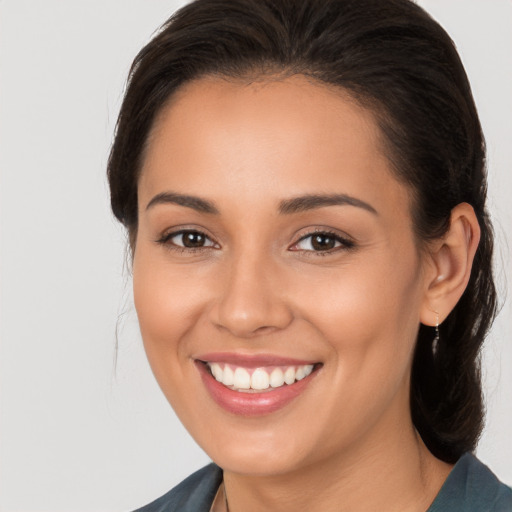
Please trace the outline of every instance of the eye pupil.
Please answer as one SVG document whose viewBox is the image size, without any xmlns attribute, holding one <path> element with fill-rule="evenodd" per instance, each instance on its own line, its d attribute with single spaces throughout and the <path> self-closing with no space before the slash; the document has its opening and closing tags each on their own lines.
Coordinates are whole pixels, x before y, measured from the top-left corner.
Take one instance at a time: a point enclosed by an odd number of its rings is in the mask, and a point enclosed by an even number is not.
<svg viewBox="0 0 512 512">
<path fill-rule="evenodd" d="M 312 237 L 312 247 L 316 250 L 327 250 L 331 249 L 335 247 L 335 241 L 334 237 L 324 234 L 317 234 Z"/>
<path fill-rule="evenodd" d="M 185 232 L 182 236 L 182 241 L 184 246 L 190 248 L 199 247 L 203 247 L 205 243 L 205 235 L 201 233 L 195 232 Z"/>
</svg>

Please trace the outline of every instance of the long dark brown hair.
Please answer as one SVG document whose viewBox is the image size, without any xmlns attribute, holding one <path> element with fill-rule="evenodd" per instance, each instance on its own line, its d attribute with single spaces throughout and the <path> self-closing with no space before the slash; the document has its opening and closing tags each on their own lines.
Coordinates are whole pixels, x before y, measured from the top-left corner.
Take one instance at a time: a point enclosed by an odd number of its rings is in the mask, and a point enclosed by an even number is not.
<svg viewBox="0 0 512 512">
<path fill-rule="evenodd" d="M 397 178 L 410 186 L 414 196 L 413 217 L 417 237 L 419 242 L 441 237 L 449 226 L 451 210 L 462 201 L 473 205 L 481 228 L 481 238 L 467 289 L 454 309 L 440 327 L 440 342 L 435 356 L 432 348 L 433 328 L 420 325 L 412 369 L 411 406 L 413 422 L 431 452 L 445 461 L 454 462 L 465 452 L 475 449 L 483 424 L 483 407 L 479 358 L 480 349 L 496 311 L 496 295 L 492 273 L 493 234 L 486 207 L 485 145 L 469 82 L 454 45 L 444 30 L 424 11 L 410 0 L 196 0 L 180 10 L 166 22 L 158 34 L 137 56 L 132 66 L 108 166 L 112 208 L 115 216 L 127 227 L 133 249 L 137 230 L 137 185 L 146 142 L 156 116 L 175 91 L 184 83 L 209 74 L 236 78 L 301 74 L 341 88 L 374 113 L 383 134 L 389 158 Z"/>
</svg>

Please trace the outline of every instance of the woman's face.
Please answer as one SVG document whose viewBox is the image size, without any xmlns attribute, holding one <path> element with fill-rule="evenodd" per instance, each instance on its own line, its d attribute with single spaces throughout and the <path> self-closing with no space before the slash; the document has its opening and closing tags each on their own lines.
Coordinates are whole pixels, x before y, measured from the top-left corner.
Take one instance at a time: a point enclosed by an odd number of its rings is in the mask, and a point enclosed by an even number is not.
<svg viewBox="0 0 512 512">
<path fill-rule="evenodd" d="M 139 224 L 133 266 L 135 303 L 147 355 L 159 385 L 187 429 L 213 460 L 227 470 L 258 475 L 281 474 L 339 457 L 357 457 L 412 428 L 409 410 L 409 381 L 412 355 L 427 286 L 422 258 L 412 232 L 409 190 L 392 176 L 373 117 L 343 93 L 300 77 L 247 83 L 210 78 L 186 84 L 161 113 L 150 137 L 139 185 Z"/>
</svg>

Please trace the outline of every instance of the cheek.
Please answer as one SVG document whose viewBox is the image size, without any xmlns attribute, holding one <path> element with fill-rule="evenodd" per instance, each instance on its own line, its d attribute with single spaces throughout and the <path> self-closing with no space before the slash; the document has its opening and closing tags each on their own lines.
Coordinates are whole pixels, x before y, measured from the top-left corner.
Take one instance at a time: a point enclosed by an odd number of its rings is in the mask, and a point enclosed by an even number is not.
<svg viewBox="0 0 512 512">
<path fill-rule="evenodd" d="M 325 399 L 324 408 L 331 410 L 329 424 L 337 424 L 340 438 L 349 439 L 360 434 L 382 416 L 386 410 L 396 410 L 392 404 L 400 404 L 402 415 L 408 411 L 408 402 L 410 367 L 419 323 L 420 285 L 416 260 L 412 257 L 391 265 L 389 261 L 381 260 L 358 270 L 350 269 L 337 273 L 336 278 L 318 282 L 315 291 L 303 296 L 308 305 L 303 311 L 309 324 L 313 325 L 328 346 L 329 354 L 326 364 L 329 368 L 331 394 Z"/>
<path fill-rule="evenodd" d="M 308 322 L 320 330 L 323 338 L 328 341 L 335 355 L 338 366 L 344 371 L 353 371 L 363 375 L 362 369 L 368 369 L 367 375 L 386 372 L 399 360 L 408 363 L 414 346 L 419 322 L 419 315 L 421 300 L 421 283 L 419 275 L 419 261 L 414 252 L 410 251 L 399 258 L 381 253 L 378 258 L 368 258 L 364 265 L 350 265 L 317 279 L 314 287 L 309 287 L 308 291 L 296 291 L 302 298 L 303 304 L 302 313 Z M 351 370 L 346 368 L 347 360 L 353 363 Z"/>
<path fill-rule="evenodd" d="M 157 379 L 177 377 L 181 371 L 178 366 L 187 358 L 183 341 L 197 323 L 202 309 L 201 304 L 208 300 L 201 283 L 205 281 L 199 277 L 197 270 L 193 272 L 191 266 L 173 266 L 141 244 L 137 249 L 133 266 L 134 301 L 145 349 L 150 363 Z M 170 366 L 176 372 L 168 372 Z"/>
</svg>

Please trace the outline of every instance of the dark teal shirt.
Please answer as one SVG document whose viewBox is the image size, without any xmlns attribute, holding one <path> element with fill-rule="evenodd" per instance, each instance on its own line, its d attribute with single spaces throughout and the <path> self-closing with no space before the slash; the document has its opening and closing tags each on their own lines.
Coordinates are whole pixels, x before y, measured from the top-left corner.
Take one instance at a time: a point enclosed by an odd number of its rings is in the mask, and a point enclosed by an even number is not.
<svg viewBox="0 0 512 512">
<path fill-rule="evenodd" d="M 512 512 L 512 489 L 499 481 L 489 468 L 483 464 L 470 453 L 466 453 L 459 460 L 453 468 L 434 501 L 426 512 L 446 512 L 450 511 L 459 512 Z"/>
<path fill-rule="evenodd" d="M 433 503 L 426 512 L 512 512 L 512 489 L 500 482 L 489 469 L 469 452 L 461 457 L 452 470 Z M 222 470 L 214 464 L 210 464 L 190 476 L 166 494 L 155 501 L 134 512 L 209 512 L 218 488 L 222 480 Z"/>
</svg>

